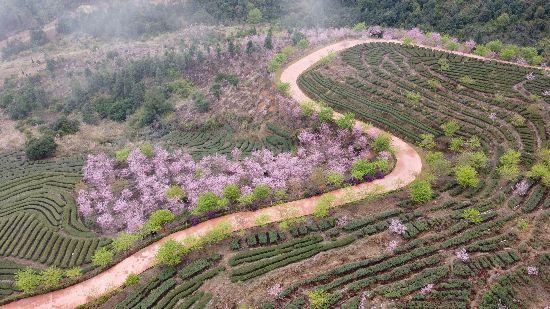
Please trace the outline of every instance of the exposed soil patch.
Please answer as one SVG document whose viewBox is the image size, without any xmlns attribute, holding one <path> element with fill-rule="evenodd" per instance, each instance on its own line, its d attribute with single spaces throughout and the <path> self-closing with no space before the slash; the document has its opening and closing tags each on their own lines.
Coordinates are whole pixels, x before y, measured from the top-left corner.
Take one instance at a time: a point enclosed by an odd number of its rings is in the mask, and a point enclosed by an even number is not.
<svg viewBox="0 0 550 309">
<path fill-rule="evenodd" d="M 9 119 L 7 115 L 6 116 L 4 112 L 0 111 L 0 152 L 4 153 L 12 151 L 19 148 L 23 145 L 25 141 L 25 137 L 23 133 L 16 129 L 17 122 Z"/>
</svg>

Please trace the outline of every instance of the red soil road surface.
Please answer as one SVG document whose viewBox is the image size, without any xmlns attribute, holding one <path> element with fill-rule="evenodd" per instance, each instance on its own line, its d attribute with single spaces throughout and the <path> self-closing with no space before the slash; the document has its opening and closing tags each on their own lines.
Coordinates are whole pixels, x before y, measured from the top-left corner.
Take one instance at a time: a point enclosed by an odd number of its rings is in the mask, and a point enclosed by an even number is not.
<svg viewBox="0 0 550 309">
<path fill-rule="evenodd" d="M 154 266 L 154 256 L 160 245 L 169 239 L 182 240 L 189 236 L 202 236 L 212 230 L 219 222 L 229 222 L 233 231 L 256 227 L 256 217 L 269 218 L 268 222 L 275 222 L 283 220 L 312 214 L 319 198 L 330 195 L 333 199 L 332 206 L 339 206 L 354 201 L 365 199 L 374 195 L 388 192 L 401 188 L 412 182 L 421 171 L 422 165 L 421 158 L 412 146 L 393 135 L 392 144 L 395 150 L 396 165 L 393 171 L 384 178 L 375 181 L 333 191 L 323 195 L 291 202 L 266 208 L 253 212 L 240 212 L 213 219 L 168 236 L 146 247 L 107 270 L 85 281 L 60 290 L 19 300 L 6 305 L 1 308 L 27 308 L 31 309 L 48 308 L 72 308 L 88 302 L 113 289 L 122 286 L 129 273 L 139 274 Z M 333 51 L 338 51 L 366 42 L 362 40 L 349 40 L 333 44 L 318 50 L 293 63 L 281 73 L 281 81 L 291 83 L 291 95 L 298 101 L 310 100 L 297 86 L 297 77 L 324 56 Z M 370 135 L 378 135 L 382 130 L 371 127 L 366 130 Z"/>
</svg>

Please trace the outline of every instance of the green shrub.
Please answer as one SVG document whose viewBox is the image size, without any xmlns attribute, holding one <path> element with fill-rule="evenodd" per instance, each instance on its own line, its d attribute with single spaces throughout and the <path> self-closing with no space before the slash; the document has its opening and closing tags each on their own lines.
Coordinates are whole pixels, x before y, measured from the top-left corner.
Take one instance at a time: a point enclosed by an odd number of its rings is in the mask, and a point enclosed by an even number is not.
<svg viewBox="0 0 550 309">
<path fill-rule="evenodd" d="M 467 220 L 473 223 L 478 223 L 482 222 L 482 219 L 480 211 L 476 209 L 472 208 L 468 208 L 464 210 L 462 214 L 463 219 Z"/>
<path fill-rule="evenodd" d="M 249 194 L 243 195 L 238 198 L 238 202 L 244 206 L 253 204 L 257 199 L 256 199 L 255 195 L 251 193 L 252 194 Z"/>
<path fill-rule="evenodd" d="M 474 84 L 474 80 L 468 75 L 465 75 L 459 78 L 459 82 L 464 85 L 472 85 Z"/>
<path fill-rule="evenodd" d="M 514 114 L 509 120 L 512 125 L 516 127 L 521 127 L 525 125 L 525 118 L 522 116 L 518 114 Z"/>
<path fill-rule="evenodd" d="M 312 309 L 328 309 L 330 304 L 330 294 L 325 291 L 321 290 L 314 290 L 316 291 L 311 291 L 307 293 L 310 305 Z"/>
<path fill-rule="evenodd" d="M 441 128 L 444 132 L 445 136 L 451 137 L 452 136 L 460 129 L 460 127 L 456 121 L 452 120 L 447 122 L 446 122 L 440 126 Z"/>
<path fill-rule="evenodd" d="M 230 223 L 226 221 L 222 221 L 217 224 L 212 230 L 205 234 L 199 242 L 201 245 L 212 244 L 216 243 L 223 240 L 231 235 L 232 229 Z"/>
<path fill-rule="evenodd" d="M 167 189 L 166 194 L 167 198 L 171 200 L 175 200 L 184 201 L 187 199 L 186 193 L 184 191 L 180 186 L 176 185 L 172 185 Z"/>
<path fill-rule="evenodd" d="M 36 290 L 40 286 L 41 282 L 41 278 L 39 274 L 33 269 L 27 266 L 26 268 L 18 270 L 15 274 L 15 287 L 19 290 L 23 291 L 25 293 L 30 293 Z"/>
<path fill-rule="evenodd" d="M 266 225 L 270 222 L 270 218 L 268 214 L 263 214 L 258 216 L 257 216 L 254 221 L 256 225 L 262 227 Z"/>
<path fill-rule="evenodd" d="M 502 50 L 503 46 L 503 43 L 499 40 L 495 40 L 488 42 L 485 46 L 491 51 L 498 53 Z"/>
<path fill-rule="evenodd" d="M 112 241 L 111 245 L 115 253 L 118 253 L 129 249 L 140 239 L 139 235 L 122 232 Z"/>
<path fill-rule="evenodd" d="M 504 180 L 510 181 L 516 179 L 520 174 L 520 170 L 518 165 L 503 165 L 498 167 L 498 172 Z"/>
<path fill-rule="evenodd" d="M 407 46 L 409 46 L 413 45 L 414 41 L 413 39 L 409 37 L 405 37 L 404 39 L 403 37 L 403 44 Z"/>
<path fill-rule="evenodd" d="M 519 219 L 518 220 L 518 228 L 523 231 L 527 230 L 529 228 L 529 224 L 527 220 L 522 218 L 521 218 Z"/>
<path fill-rule="evenodd" d="M 538 56 L 538 52 L 536 48 L 534 47 L 521 47 L 520 49 L 520 53 L 521 57 L 527 61 L 531 64 L 533 64 L 533 60 Z"/>
<path fill-rule="evenodd" d="M 328 216 L 329 215 L 329 211 L 332 206 L 335 199 L 335 197 L 334 196 L 329 194 L 325 194 L 317 200 L 315 208 L 313 214 L 316 218 L 323 218 Z"/>
<path fill-rule="evenodd" d="M 520 173 L 519 165 L 521 158 L 521 153 L 512 149 L 508 149 L 499 159 L 500 166 L 498 167 L 498 171 L 501 176 L 506 180 L 512 180 L 518 177 Z"/>
<path fill-rule="evenodd" d="M 445 159 L 444 154 L 441 152 L 436 152 L 430 151 L 426 156 L 426 162 L 433 172 L 439 175 L 445 175 L 450 171 L 450 167 L 451 165 L 449 161 Z"/>
<path fill-rule="evenodd" d="M 442 58 L 438 59 L 438 62 L 437 62 L 441 71 L 448 71 L 450 68 L 449 62 L 447 58 Z"/>
<path fill-rule="evenodd" d="M 424 203 L 430 201 L 433 197 L 433 191 L 430 184 L 427 180 L 416 180 L 411 184 L 410 189 L 410 196 L 411 200 L 415 203 Z"/>
<path fill-rule="evenodd" d="M 382 172 L 388 172 L 389 168 L 389 163 L 387 159 L 385 159 L 379 158 L 373 162 L 376 168 Z"/>
<path fill-rule="evenodd" d="M 268 63 L 268 64 L 267 68 L 268 72 L 272 73 L 280 69 L 283 64 L 286 60 L 286 56 L 282 53 L 278 53 L 274 55 L 274 56 Z"/>
<path fill-rule="evenodd" d="M 188 98 L 191 94 L 193 90 L 193 84 L 187 80 L 185 79 L 180 79 L 166 84 L 167 91 L 171 94 L 175 94 L 181 97 L 182 98 Z"/>
<path fill-rule="evenodd" d="M 141 106 L 136 114 L 134 118 L 136 122 L 139 127 L 150 125 L 159 120 L 164 116 L 173 111 L 174 107 L 170 101 L 166 97 L 164 93 L 157 87 L 146 92 L 144 100 Z"/>
<path fill-rule="evenodd" d="M 139 284 L 140 279 L 139 275 L 132 273 L 130 273 L 127 277 L 124 283 L 125 286 L 130 286 Z"/>
<path fill-rule="evenodd" d="M 279 92 L 285 96 L 289 96 L 290 86 L 290 85 L 291 84 L 278 81 L 276 84 L 276 88 Z"/>
<path fill-rule="evenodd" d="M 148 233 L 157 232 L 163 229 L 165 224 L 172 222 L 175 218 L 174 214 L 169 210 L 157 210 L 152 213 L 147 221 L 144 226 L 144 231 Z"/>
<path fill-rule="evenodd" d="M 485 57 L 489 54 L 490 50 L 484 45 L 480 44 L 476 46 L 473 53 L 476 55 L 480 56 Z"/>
<path fill-rule="evenodd" d="M 459 46 L 460 46 L 458 42 L 450 41 L 445 45 L 446 50 L 454 51 L 458 50 Z"/>
<path fill-rule="evenodd" d="M 112 261 L 114 256 L 114 253 L 110 251 L 105 247 L 101 247 L 95 251 L 92 257 L 92 261 L 93 265 L 97 266 L 102 267 L 109 265 Z"/>
<path fill-rule="evenodd" d="M 315 112 L 315 103 L 310 101 L 306 102 L 304 102 L 300 103 L 300 107 L 302 116 L 309 117 L 311 117 Z"/>
<path fill-rule="evenodd" d="M 331 51 L 320 59 L 319 62 L 320 65 L 324 65 L 325 66 L 331 63 L 336 58 L 337 54 L 333 51 Z"/>
<path fill-rule="evenodd" d="M 155 261 L 158 265 L 175 266 L 179 264 L 184 253 L 185 253 L 185 249 L 183 245 L 177 241 L 173 239 L 169 239 L 161 245 L 155 255 Z"/>
<path fill-rule="evenodd" d="M 353 163 L 351 170 L 351 173 L 352 177 L 358 180 L 362 180 L 365 175 L 373 176 L 376 172 L 376 167 L 375 163 L 362 159 L 360 159 Z"/>
<path fill-rule="evenodd" d="M 271 195 L 272 191 L 272 190 L 268 185 L 262 184 L 263 185 L 259 185 L 254 188 L 252 193 L 255 197 L 258 200 L 262 200 L 266 199 Z"/>
<path fill-rule="evenodd" d="M 535 179 L 540 179 L 543 185 L 547 186 L 545 187 L 550 187 L 550 166 L 547 164 L 541 163 L 537 163 L 532 166 L 530 170 L 527 174 L 528 177 Z"/>
<path fill-rule="evenodd" d="M 295 51 L 294 47 L 290 45 L 286 45 L 288 46 L 283 47 L 281 51 L 285 56 L 287 58 L 293 55 Z"/>
<path fill-rule="evenodd" d="M 351 129 L 353 126 L 355 122 L 355 117 L 353 113 L 345 113 L 345 114 L 337 119 L 336 119 L 335 123 L 336 121 L 337 126 L 343 129 Z"/>
<path fill-rule="evenodd" d="M 473 150 L 477 149 L 481 147 L 481 142 L 480 138 L 474 135 L 472 135 L 466 142 L 467 147 Z"/>
<path fill-rule="evenodd" d="M 452 138 L 449 145 L 449 149 L 454 152 L 458 152 L 461 151 L 464 141 L 461 136 L 456 138 Z"/>
<path fill-rule="evenodd" d="M 210 103 L 206 98 L 203 92 L 199 91 L 195 91 L 193 94 L 192 98 L 195 106 L 198 110 L 204 112 L 208 111 L 210 107 Z"/>
<path fill-rule="evenodd" d="M 358 23 L 353 26 L 353 30 L 357 32 L 361 32 L 366 30 L 366 26 L 365 22 L 361 22 L 359 23 Z"/>
<path fill-rule="evenodd" d="M 438 80 L 434 79 L 429 79 L 427 82 L 427 84 L 430 88 L 435 90 L 436 89 L 442 88 L 442 85 Z"/>
<path fill-rule="evenodd" d="M 424 133 L 419 135 L 422 140 L 419 142 L 419 146 L 425 149 L 431 149 L 435 148 L 436 144 L 434 138 L 434 134 Z"/>
<path fill-rule="evenodd" d="M 485 167 L 487 165 L 488 159 L 486 155 L 482 151 L 479 151 L 475 152 L 466 152 L 460 155 L 458 159 L 458 165 L 468 165 L 474 167 L 477 171 L 477 169 Z"/>
<path fill-rule="evenodd" d="M 248 12 L 247 21 L 252 24 L 257 24 L 261 22 L 262 20 L 262 13 L 260 9 L 258 8 L 254 8 L 253 6 Z"/>
<path fill-rule="evenodd" d="M 241 192 L 239 186 L 236 184 L 232 184 L 225 186 L 222 193 L 223 197 L 229 200 L 229 201 L 234 202 L 238 200 L 241 194 Z"/>
<path fill-rule="evenodd" d="M 322 107 L 318 114 L 319 118 L 319 120 L 323 123 L 329 123 L 333 122 L 334 118 L 333 120 L 334 111 L 332 108 L 328 107 Z"/>
<path fill-rule="evenodd" d="M 388 151 L 392 152 L 391 143 L 391 138 L 389 134 L 383 133 L 379 133 L 374 140 L 372 146 L 373 150 L 377 152 Z"/>
<path fill-rule="evenodd" d="M 272 36 L 272 28 L 269 28 L 268 32 L 264 41 L 264 47 L 269 50 L 273 49 Z"/>
<path fill-rule="evenodd" d="M 417 103 L 419 103 L 420 102 L 422 97 L 421 96 L 419 93 L 409 91 L 405 93 L 405 97 L 412 102 Z"/>
<path fill-rule="evenodd" d="M 296 44 L 298 48 L 303 49 L 307 49 L 309 47 L 309 43 L 307 39 L 304 38 L 304 39 L 299 40 L 297 44 Z"/>
<path fill-rule="evenodd" d="M 207 192 L 203 193 L 199 196 L 196 208 L 192 210 L 192 213 L 196 215 L 201 215 L 206 213 L 210 211 L 218 210 L 219 209 L 223 206 L 223 201 L 215 194 L 211 192 Z"/>
<path fill-rule="evenodd" d="M 64 273 L 64 271 L 56 267 L 49 267 L 41 272 L 40 275 L 40 281 L 41 285 L 47 288 L 57 287 L 60 283 L 63 277 Z"/>
<path fill-rule="evenodd" d="M 513 45 L 508 45 L 502 49 L 500 53 L 500 57 L 505 60 L 510 60 L 513 58 L 514 58 L 519 55 L 520 50 L 518 46 L 511 44 Z"/>
<path fill-rule="evenodd" d="M 329 171 L 326 176 L 326 180 L 328 184 L 336 187 L 340 187 L 343 185 L 344 181 L 344 175 L 340 173 L 333 171 Z"/>
<path fill-rule="evenodd" d="M 74 267 L 65 271 L 65 275 L 69 278 L 74 279 L 82 275 L 82 269 L 79 267 Z"/>
<path fill-rule="evenodd" d="M 154 147 L 149 143 L 142 143 L 139 148 L 142 154 L 149 158 L 152 158 L 154 154 Z"/>
<path fill-rule="evenodd" d="M 462 165 L 455 168 L 455 177 L 457 182 L 463 187 L 477 187 L 479 183 L 478 173 L 477 172 L 473 167 L 466 165 Z"/>
<path fill-rule="evenodd" d="M 132 151 L 128 148 L 125 148 L 115 152 L 115 157 L 117 161 L 117 162 L 122 163 L 126 162 L 131 152 Z"/>
<path fill-rule="evenodd" d="M 70 120 L 65 116 L 60 116 L 52 125 L 52 130 L 61 136 L 72 134 L 73 134 L 79 131 L 79 122 L 76 120 Z"/>
<path fill-rule="evenodd" d="M 29 160 L 39 160 L 47 158 L 53 155 L 57 149 L 57 145 L 53 137 L 49 136 L 44 136 L 37 138 L 32 138 L 26 142 L 25 147 L 25 151 L 26 155 Z"/>
<path fill-rule="evenodd" d="M 515 165 L 519 164 L 521 157 L 520 151 L 516 151 L 512 149 L 508 149 L 499 159 L 500 164 L 503 165 Z"/>
<path fill-rule="evenodd" d="M 501 94 L 500 93 L 496 93 L 493 99 L 494 103 L 498 104 L 502 104 L 506 102 L 506 98 Z"/>
</svg>

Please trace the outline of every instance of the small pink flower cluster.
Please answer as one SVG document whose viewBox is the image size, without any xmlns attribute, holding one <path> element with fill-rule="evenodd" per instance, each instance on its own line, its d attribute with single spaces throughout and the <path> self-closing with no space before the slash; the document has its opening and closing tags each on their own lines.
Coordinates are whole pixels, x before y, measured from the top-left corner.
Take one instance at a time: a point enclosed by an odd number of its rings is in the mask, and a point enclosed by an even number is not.
<svg viewBox="0 0 550 309">
<path fill-rule="evenodd" d="M 524 196 L 527 192 L 530 186 L 527 180 L 524 179 L 519 182 L 515 184 L 513 193 L 520 196 Z"/>
<path fill-rule="evenodd" d="M 539 273 L 538 268 L 534 266 L 528 266 L 527 269 L 527 273 L 532 276 L 537 276 Z"/>
<path fill-rule="evenodd" d="M 396 240 L 392 240 L 388 243 L 387 247 L 387 251 L 391 253 L 393 253 L 398 246 L 398 241 Z"/>
<path fill-rule="evenodd" d="M 457 258 L 463 262 L 465 262 L 469 260 L 469 255 L 466 250 L 467 249 L 463 248 L 455 252 Z"/>
<path fill-rule="evenodd" d="M 429 293 L 432 292 L 433 288 L 434 288 L 434 284 L 427 284 L 427 285 L 423 287 L 420 291 L 420 293 L 424 295 Z"/>
<path fill-rule="evenodd" d="M 276 297 L 283 291 L 282 285 L 278 283 L 270 287 L 267 291 L 267 293 L 269 296 Z"/>
<path fill-rule="evenodd" d="M 389 231 L 392 233 L 400 235 L 404 235 L 406 232 L 407 228 L 401 221 L 401 220 L 395 218 L 390 220 Z"/>
</svg>

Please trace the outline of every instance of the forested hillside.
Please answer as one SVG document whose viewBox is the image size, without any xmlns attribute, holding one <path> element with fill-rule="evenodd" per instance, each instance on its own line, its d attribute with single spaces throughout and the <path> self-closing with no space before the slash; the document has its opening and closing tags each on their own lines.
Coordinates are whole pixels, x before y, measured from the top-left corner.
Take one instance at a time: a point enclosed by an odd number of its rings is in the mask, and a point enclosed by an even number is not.
<svg viewBox="0 0 550 309">
<path fill-rule="evenodd" d="M 476 40 L 482 42 L 498 39 L 508 42 L 524 45 L 534 45 L 539 43 L 541 47 L 549 48 L 548 36 L 550 32 L 550 2 L 542 0 L 529 1 L 519 0 L 475 1 L 453 0 L 363 0 L 356 1 L 342 0 L 349 1 L 361 11 L 361 19 L 369 24 L 409 28 L 417 26 L 426 30 L 433 30 Z"/>
<path fill-rule="evenodd" d="M 68 10 L 73 9 L 89 1 L 85 0 L 45 0 L 41 1 L 19 0 L 0 0 L 0 41 L 13 34 L 23 30 L 27 30 L 35 28 L 40 28 L 44 25 L 50 22 Z"/>
<path fill-rule="evenodd" d="M 550 2 L 542 0 L 527 1 L 521 0 L 502 1 L 422 0 L 324 0 L 317 1 L 307 0 L 294 1 L 282 0 L 251 1 L 231 0 L 183 1 L 179 0 L 157 1 L 130 0 L 109 2 L 109 8 L 90 14 L 90 20 L 84 19 L 79 21 L 77 26 L 75 20 L 62 18 L 63 26 L 72 26 L 74 30 L 82 27 L 93 33 L 98 33 L 105 28 L 113 29 L 114 23 L 118 23 L 119 34 L 123 31 L 139 34 L 150 32 L 170 30 L 181 23 L 215 23 L 242 22 L 246 21 L 251 8 L 259 8 L 264 21 L 280 19 L 281 23 L 302 26 L 349 26 L 363 20 L 367 25 L 379 25 L 403 28 L 419 27 L 426 31 L 436 31 L 482 42 L 498 39 L 506 42 L 524 45 L 537 45 L 542 49 L 549 49 L 550 17 Z M 36 28 L 63 16 L 83 4 L 96 5 L 103 1 L 93 0 L 70 1 L 62 0 L 31 1 L 1 0 L 0 5 L 3 9 L 0 13 L 0 40 L 15 32 Z"/>
</svg>

